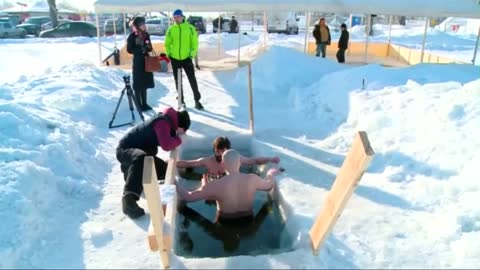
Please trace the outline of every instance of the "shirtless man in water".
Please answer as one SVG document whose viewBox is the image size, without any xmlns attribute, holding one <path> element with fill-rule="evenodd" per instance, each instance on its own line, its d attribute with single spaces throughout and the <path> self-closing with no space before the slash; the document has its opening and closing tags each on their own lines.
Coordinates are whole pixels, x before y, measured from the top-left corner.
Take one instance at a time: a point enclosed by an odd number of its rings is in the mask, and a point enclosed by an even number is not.
<svg viewBox="0 0 480 270">
<path fill-rule="evenodd" d="M 180 198 L 188 202 L 203 200 L 215 200 L 217 205 L 217 220 L 222 219 L 233 219 L 249 217 L 253 217 L 253 204 L 256 191 L 269 191 L 273 189 L 274 185 L 274 176 L 278 175 L 284 169 L 273 168 L 268 171 L 266 179 L 262 179 L 258 175 L 252 174 L 244 174 L 239 172 L 241 164 L 241 155 L 235 150 L 231 149 L 224 152 L 222 156 L 223 167 L 227 175 L 213 182 L 208 182 L 202 178 L 202 184 L 199 189 L 192 191 L 187 191 L 177 180 L 176 185 L 178 193 Z"/>
<path fill-rule="evenodd" d="M 213 144 L 214 156 L 204 157 L 194 160 L 180 160 L 176 163 L 178 168 L 184 168 L 207 167 L 207 174 L 218 174 L 223 176 L 225 174 L 225 170 L 221 163 L 222 159 L 222 155 L 225 151 L 230 149 L 231 145 L 229 139 L 226 137 L 219 137 L 214 140 Z M 251 158 L 247 158 L 241 155 L 240 154 L 240 159 L 241 165 L 260 165 L 269 163 L 273 163 L 277 164 L 281 161 L 278 157 L 274 157 L 270 158 L 266 157 Z"/>
</svg>

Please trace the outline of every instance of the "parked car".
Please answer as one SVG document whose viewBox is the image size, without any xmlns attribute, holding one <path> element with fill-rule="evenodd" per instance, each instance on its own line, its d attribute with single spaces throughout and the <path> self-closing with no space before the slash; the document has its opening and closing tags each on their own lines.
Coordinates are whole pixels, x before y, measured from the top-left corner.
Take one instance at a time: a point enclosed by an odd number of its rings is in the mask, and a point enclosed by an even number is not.
<svg viewBox="0 0 480 270">
<path fill-rule="evenodd" d="M 25 30 L 27 34 L 32 35 L 39 36 L 39 35 L 41 31 L 41 26 L 46 23 L 51 21 L 49 17 L 45 16 L 43 17 L 31 17 L 25 20 L 25 22 L 16 26 L 17 28 L 21 28 Z"/>
<path fill-rule="evenodd" d="M 123 18 L 117 19 L 119 18 L 115 19 L 115 29 L 114 28 L 113 19 L 109 19 L 105 20 L 103 28 L 104 33 L 106 36 L 111 35 L 113 35 L 115 31 L 113 30 L 117 30 L 116 31 L 117 34 L 121 34 L 124 33 L 124 28 L 126 27 L 126 23 L 123 20 Z"/>
<path fill-rule="evenodd" d="M 9 22 L 14 26 L 18 25 L 20 22 L 20 16 L 16 15 L 5 15 L 0 17 L 0 21 L 5 22 Z"/>
<path fill-rule="evenodd" d="M 42 25 L 41 30 L 42 31 L 48 30 L 53 28 L 52 22 L 51 21 Z M 72 20 L 69 20 L 62 19 L 58 20 L 58 25 L 60 25 L 67 22 L 72 22 Z"/>
<path fill-rule="evenodd" d="M 197 30 L 198 28 L 198 32 L 203 34 L 206 33 L 206 23 L 202 16 L 189 16 L 187 20 L 187 22 L 188 22 L 194 26 L 195 26 Z"/>
<path fill-rule="evenodd" d="M 230 21 L 229 19 L 221 18 L 220 23 L 221 21 L 221 32 L 230 32 Z M 217 33 L 218 27 L 218 23 L 219 19 L 217 18 L 215 19 L 214 19 L 212 23 L 213 25 L 213 33 Z"/>
<path fill-rule="evenodd" d="M 168 28 L 168 18 L 157 18 L 155 19 L 150 19 L 146 20 L 146 22 L 147 32 L 152 35 L 165 35 Z"/>
<path fill-rule="evenodd" d="M 94 24 L 87 22 L 81 22 L 73 21 L 71 22 L 67 22 L 60 25 L 53 29 L 47 30 L 40 33 L 40 37 L 45 38 L 70 37 L 83 36 L 89 37 L 93 37 L 97 35 L 97 28 Z"/>
<path fill-rule="evenodd" d="M 27 33 L 24 29 L 16 28 L 9 22 L 0 22 L 0 37 L 3 38 L 9 38 L 16 37 L 25 38 L 27 34 Z"/>
</svg>

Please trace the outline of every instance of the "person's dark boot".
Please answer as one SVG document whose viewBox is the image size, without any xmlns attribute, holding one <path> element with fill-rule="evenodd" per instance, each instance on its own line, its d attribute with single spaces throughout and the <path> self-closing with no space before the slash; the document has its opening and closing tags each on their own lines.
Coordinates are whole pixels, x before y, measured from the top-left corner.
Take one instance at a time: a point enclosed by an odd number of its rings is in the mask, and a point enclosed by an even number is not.
<svg viewBox="0 0 480 270">
<path fill-rule="evenodd" d="M 142 111 L 145 111 L 143 112 L 153 110 L 153 108 L 147 104 L 144 104 L 142 107 Z"/>
<path fill-rule="evenodd" d="M 195 108 L 199 110 L 204 110 L 204 109 L 203 105 L 199 102 L 201 101 L 196 101 L 195 104 Z"/>
<path fill-rule="evenodd" d="M 200 66 L 198 65 L 196 65 L 196 67 L 199 71 L 200 70 Z"/>
<path fill-rule="evenodd" d="M 136 219 L 144 215 L 145 215 L 145 210 L 138 206 L 137 202 L 138 198 L 136 195 L 132 194 L 127 194 L 122 197 L 122 207 L 123 213 L 132 219 Z"/>
<path fill-rule="evenodd" d="M 147 90 L 143 90 L 145 91 L 142 91 L 142 102 L 143 102 L 141 106 L 142 107 L 142 111 L 146 111 L 153 110 L 153 108 L 147 104 Z"/>
</svg>

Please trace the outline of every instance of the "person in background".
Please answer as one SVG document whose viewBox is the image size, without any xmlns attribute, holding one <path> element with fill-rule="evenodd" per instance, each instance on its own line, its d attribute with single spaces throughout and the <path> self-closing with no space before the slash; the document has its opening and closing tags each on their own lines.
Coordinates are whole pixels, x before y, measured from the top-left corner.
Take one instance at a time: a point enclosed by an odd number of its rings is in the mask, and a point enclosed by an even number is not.
<svg viewBox="0 0 480 270">
<path fill-rule="evenodd" d="M 154 156 L 155 169 L 159 180 L 165 179 L 167 163 L 156 156 L 157 155 L 159 146 L 165 151 L 172 151 L 182 143 L 182 141 L 179 135 L 183 134 L 190 128 L 190 118 L 187 111 L 177 111 L 170 107 L 148 120 L 137 125 L 128 131 L 120 140 L 116 150 L 116 158 L 120 163 L 125 182 L 122 199 L 122 207 L 123 213 L 133 219 L 135 219 L 145 214 L 144 210 L 138 206 L 137 202 L 143 191 L 143 186 L 142 181 L 144 158 L 147 156 Z"/>
<path fill-rule="evenodd" d="M 232 16 L 232 18 L 230 22 L 230 33 L 237 33 L 238 23 L 238 22 L 235 18 L 235 16 Z"/>
<path fill-rule="evenodd" d="M 168 66 L 170 62 L 170 60 L 165 53 L 161 53 L 159 58 L 161 67 L 160 71 L 166 73 L 168 72 Z"/>
<path fill-rule="evenodd" d="M 321 52 L 323 58 L 327 57 L 326 56 L 326 46 L 331 44 L 331 37 L 329 28 L 325 23 L 325 18 L 321 18 L 319 22 L 319 24 L 315 25 L 315 27 L 313 31 L 313 35 L 315 38 L 317 47 L 316 50 L 316 56 L 319 57 Z"/>
<path fill-rule="evenodd" d="M 339 63 L 345 63 L 345 52 L 348 48 L 349 38 L 349 33 L 347 30 L 346 24 L 344 22 L 341 26 L 341 35 L 339 39 L 338 46 L 338 51 L 336 55 L 337 59 Z"/>
<path fill-rule="evenodd" d="M 177 161 L 177 168 L 184 168 L 207 167 L 207 174 L 222 175 L 222 177 L 225 173 L 225 169 L 222 163 L 222 156 L 225 151 L 231 149 L 231 145 L 229 139 L 226 137 L 217 137 L 213 143 L 213 147 L 214 155 L 207 157 L 203 157 L 193 160 L 181 160 Z M 241 165 L 260 165 L 269 163 L 273 163 L 278 164 L 281 160 L 277 157 L 266 157 L 248 158 L 240 155 L 240 161 Z"/>
<path fill-rule="evenodd" d="M 171 25 L 167 31 L 165 39 L 165 48 L 168 56 L 171 60 L 174 77 L 176 84 L 175 84 L 178 89 L 178 82 L 177 73 L 179 69 L 184 69 L 188 79 L 194 95 L 195 104 L 195 108 L 202 111 L 205 107 L 200 103 L 201 95 L 199 91 L 192 59 L 197 55 L 198 49 L 198 36 L 194 27 L 194 26 L 184 20 L 183 12 L 179 9 L 174 11 L 173 16 L 176 24 Z M 183 92 L 182 90 L 181 102 L 185 107 Z"/>
<path fill-rule="evenodd" d="M 133 21 L 132 25 L 133 27 L 133 32 L 127 37 L 127 52 L 133 55 L 133 63 L 132 67 L 133 79 L 133 87 L 138 104 L 143 111 L 152 110 L 152 109 L 147 103 L 147 88 L 154 88 L 154 83 L 153 72 L 145 72 L 145 56 L 153 50 L 151 42 L 150 36 L 146 30 L 145 21 L 144 17 L 136 17 Z"/>
</svg>

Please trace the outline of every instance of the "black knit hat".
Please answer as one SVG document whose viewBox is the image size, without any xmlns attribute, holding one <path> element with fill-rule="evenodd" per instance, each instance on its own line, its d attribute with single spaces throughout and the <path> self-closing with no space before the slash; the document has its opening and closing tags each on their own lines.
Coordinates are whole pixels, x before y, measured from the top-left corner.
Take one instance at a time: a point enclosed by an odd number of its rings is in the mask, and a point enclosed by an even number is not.
<svg viewBox="0 0 480 270">
<path fill-rule="evenodd" d="M 342 23 L 341 26 L 341 28 L 345 28 L 346 30 L 347 27 L 345 23 Z"/>
<path fill-rule="evenodd" d="M 139 27 L 140 25 L 145 24 L 145 18 L 143 17 L 135 17 L 133 21 L 133 24 L 135 27 Z"/>
<path fill-rule="evenodd" d="M 189 129 L 191 123 L 188 111 L 184 110 L 178 112 L 178 127 L 185 129 L 185 131 Z"/>
</svg>

